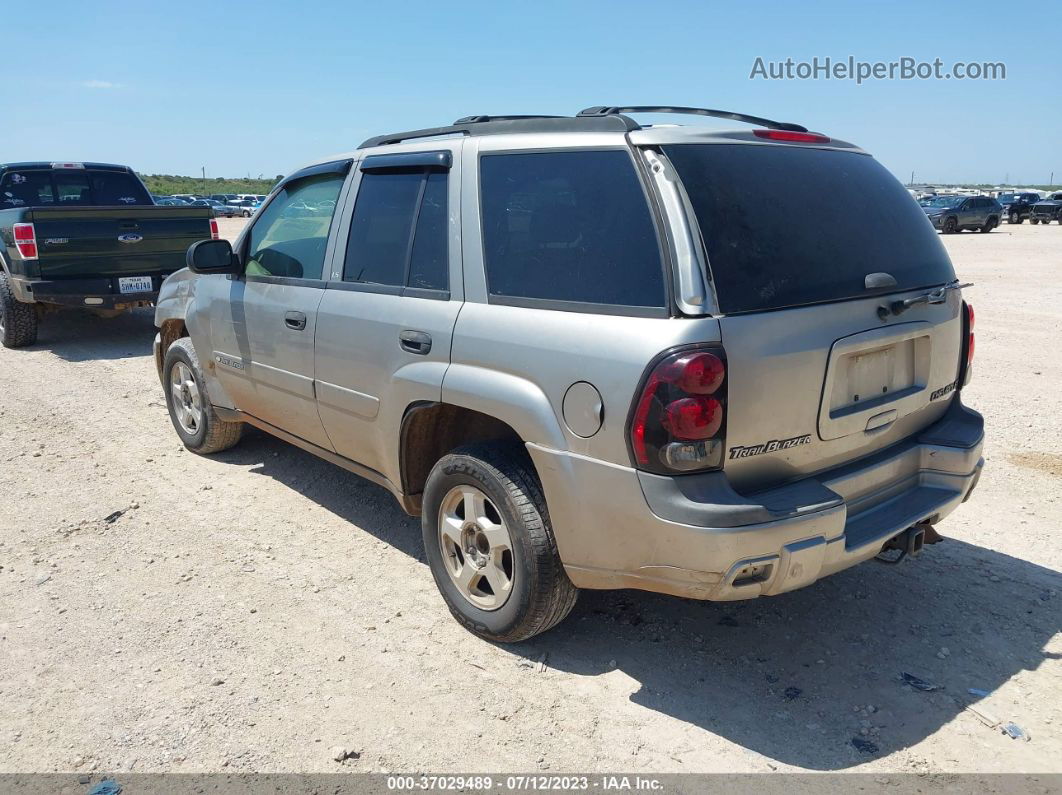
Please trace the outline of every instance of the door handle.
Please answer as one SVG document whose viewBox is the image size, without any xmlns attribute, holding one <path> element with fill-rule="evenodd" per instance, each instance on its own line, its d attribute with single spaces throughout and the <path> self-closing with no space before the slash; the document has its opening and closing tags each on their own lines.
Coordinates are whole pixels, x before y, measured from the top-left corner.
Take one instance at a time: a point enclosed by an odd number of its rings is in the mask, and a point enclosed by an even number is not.
<svg viewBox="0 0 1062 795">
<path fill-rule="evenodd" d="M 402 349 L 408 352 L 419 355 L 426 355 L 430 352 L 432 345 L 432 341 L 430 335 L 423 332 L 410 330 L 406 330 L 399 333 L 400 345 Z"/>
<path fill-rule="evenodd" d="M 305 330 L 307 323 L 307 319 L 304 313 L 296 311 L 290 311 L 285 314 L 285 325 L 289 328 L 295 330 Z"/>
</svg>

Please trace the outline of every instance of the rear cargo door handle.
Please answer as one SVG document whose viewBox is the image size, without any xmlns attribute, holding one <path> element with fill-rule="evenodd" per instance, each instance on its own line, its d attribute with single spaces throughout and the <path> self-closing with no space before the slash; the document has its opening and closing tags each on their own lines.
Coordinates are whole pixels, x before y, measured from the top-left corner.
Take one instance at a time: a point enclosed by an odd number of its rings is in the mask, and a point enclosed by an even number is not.
<svg viewBox="0 0 1062 795">
<path fill-rule="evenodd" d="M 285 314 L 285 325 L 289 328 L 295 330 L 305 330 L 307 323 L 307 319 L 304 313 L 296 311 L 290 311 Z"/>
<path fill-rule="evenodd" d="M 139 228 L 139 224 L 135 221 L 125 221 L 119 223 L 119 228 L 123 230 L 134 230 Z"/>
<path fill-rule="evenodd" d="M 399 333 L 400 344 L 401 348 L 408 352 L 419 355 L 426 355 L 431 351 L 432 341 L 430 335 L 423 332 L 410 330 L 406 330 Z"/>
</svg>

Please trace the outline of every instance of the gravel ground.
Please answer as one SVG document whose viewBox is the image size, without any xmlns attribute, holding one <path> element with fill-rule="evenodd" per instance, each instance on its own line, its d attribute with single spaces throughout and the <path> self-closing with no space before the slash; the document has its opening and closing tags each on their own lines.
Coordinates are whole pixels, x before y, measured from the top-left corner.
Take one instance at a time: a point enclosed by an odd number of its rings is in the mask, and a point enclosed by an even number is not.
<svg viewBox="0 0 1062 795">
<path fill-rule="evenodd" d="M 1025 225 L 944 238 L 977 311 L 977 371 L 965 400 L 987 415 L 986 470 L 974 498 L 939 527 L 948 540 L 899 568 L 866 564 L 789 595 L 745 603 L 709 604 L 636 592 L 584 593 L 571 618 L 551 633 L 519 646 L 495 647 L 468 634 L 449 617 L 423 561 L 417 521 L 405 516 L 385 491 L 264 434 L 250 432 L 241 447 L 206 459 L 184 451 L 169 423 L 151 358 L 152 315 L 144 311 L 106 322 L 77 314 L 49 320 L 32 349 L 0 352 L 0 489 L 0 771 L 653 771 L 1062 772 L 1062 574 L 1062 348 L 1062 228 Z M 982 723 L 967 704 L 992 719 L 1019 723 L 1032 740 L 1013 740 Z M 924 693 L 898 681 L 904 671 L 940 686 Z M 337 745 L 357 757 L 333 761 Z M 243 223 L 222 221 L 231 236 Z"/>
</svg>

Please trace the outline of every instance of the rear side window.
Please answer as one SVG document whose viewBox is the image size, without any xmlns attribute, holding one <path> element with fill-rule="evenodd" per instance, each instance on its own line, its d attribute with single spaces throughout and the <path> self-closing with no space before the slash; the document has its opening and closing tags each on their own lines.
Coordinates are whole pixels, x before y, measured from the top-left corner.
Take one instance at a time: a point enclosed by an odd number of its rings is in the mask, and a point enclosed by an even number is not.
<svg viewBox="0 0 1062 795">
<path fill-rule="evenodd" d="M 484 252 L 490 296 L 537 299 L 631 307 L 666 307 L 666 296 L 661 255 L 647 200 L 627 150 L 483 155 L 480 165 Z"/>
<path fill-rule="evenodd" d="M 681 144 L 662 147 L 679 174 L 698 220 L 721 310 L 727 313 L 771 309 L 866 296 L 865 277 L 870 273 L 887 272 L 896 279 L 898 291 L 947 283 L 956 278 L 950 260 L 922 207 L 911 201 L 906 189 L 879 163 L 867 155 L 794 146 L 734 144 Z"/>
<path fill-rule="evenodd" d="M 344 281 L 400 287 L 440 290 L 448 290 L 447 173 L 417 169 L 388 172 L 366 172 L 362 174 L 349 235 L 343 276 Z"/>
<path fill-rule="evenodd" d="M 337 173 L 327 173 L 289 182 L 259 214 L 249 234 L 247 274 L 318 280 L 322 277 L 323 262 L 335 204 L 346 175 Z"/>
</svg>

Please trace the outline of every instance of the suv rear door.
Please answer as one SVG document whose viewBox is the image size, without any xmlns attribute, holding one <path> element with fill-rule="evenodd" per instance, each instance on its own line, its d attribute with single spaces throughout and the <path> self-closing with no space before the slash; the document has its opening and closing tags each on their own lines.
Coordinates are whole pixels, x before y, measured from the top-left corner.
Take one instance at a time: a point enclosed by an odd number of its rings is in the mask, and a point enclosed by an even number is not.
<svg viewBox="0 0 1062 795">
<path fill-rule="evenodd" d="M 330 281 L 319 308 L 315 353 L 316 389 L 320 416 L 336 452 L 398 482 L 398 430 L 407 407 L 419 401 L 440 401 L 444 373 L 449 364 L 453 329 L 462 301 L 460 215 L 459 211 L 461 142 L 440 142 L 424 150 L 364 156 L 340 218 Z"/>
<path fill-rule="evenodd" d="M 942 416 L 958 379 L 961 350 L 961 301 L 957 290 L 944 290 L 941 302 L 919 304 L 898 315 L 891 313 L 892 301 L 924 294 L 955 280 L 951 262 L 922 210 L 883 167 L 864 153 L 790 144 L 682 143 L 661 147 L 680 176 L 699 225 L 719 308 L 722 340 L 727 355 L 729 385 L 725 471 L 736 487 L 752 490 L 818 472 L 870 454 L 917 432 Z"/>
</svg>

